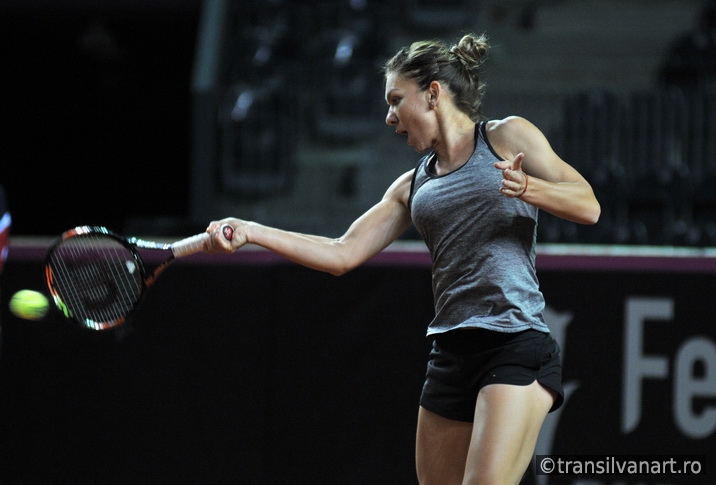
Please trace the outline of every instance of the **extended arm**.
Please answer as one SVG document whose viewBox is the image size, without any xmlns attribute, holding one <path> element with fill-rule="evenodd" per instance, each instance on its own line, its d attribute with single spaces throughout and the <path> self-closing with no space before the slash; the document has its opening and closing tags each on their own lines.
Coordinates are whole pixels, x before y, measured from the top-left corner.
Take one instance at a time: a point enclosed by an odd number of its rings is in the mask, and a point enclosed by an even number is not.
<svg viewBox="0 0 716 485">
<path fill-rule="evenodd" d="M 213 235 L 207 243 L 206 250 L 210 252 L 232 252 L 247 243 L 255 244 L 275 252 L 301 265 L 335 275 L 341 275 L 355 268 L 381 251 L 400 236 L 411 224 L 407 203 L 412 175 L 412 171 L 404 174 L 393 183 L 379 202 L 357 219 L 340 238 L 331 238 L 288 231 L 262 225 L 258 223 L 232 218 L 212 222 L 206 230 Z M 228 242 L 220 235 L 220 227 L 224 224 L 230 224 L 234 229 L 234 238 Z"/>
</svg>

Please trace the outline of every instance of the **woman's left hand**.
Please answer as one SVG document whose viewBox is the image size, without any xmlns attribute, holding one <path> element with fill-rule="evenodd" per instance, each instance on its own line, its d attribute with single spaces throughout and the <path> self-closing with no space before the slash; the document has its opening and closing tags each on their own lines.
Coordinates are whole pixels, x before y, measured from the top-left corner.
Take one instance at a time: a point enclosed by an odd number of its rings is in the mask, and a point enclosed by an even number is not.
<svg viewBox="0 0 716 485">
<path fill-rule="evenodd" d="M 524 153 L 520 153 L 511 161 L 499 161 L 494 164 L 495 168 L 502 171 L 503 178 L 499 189 L 502 194 L 508 197 L 520 197 L 526 193 L 528 181 L 527 176 L 522 170 L 522 161 L 524 157 Z"/>
</svg>

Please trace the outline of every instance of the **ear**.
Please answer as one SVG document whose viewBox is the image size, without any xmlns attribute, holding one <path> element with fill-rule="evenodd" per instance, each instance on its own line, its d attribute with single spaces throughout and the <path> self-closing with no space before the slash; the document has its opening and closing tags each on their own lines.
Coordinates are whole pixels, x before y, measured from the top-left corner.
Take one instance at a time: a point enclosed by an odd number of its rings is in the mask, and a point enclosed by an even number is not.
<svg viewBox="0 0 716 485">
<path fill-rule="evenodd" d="M 434 107 L 437 103 L 439 99 L 442 89 L 441 84 L 437 81 L 432 81 L 429 86 L 427 90 L 428 102 L 431 107 Z"/>
</svg>

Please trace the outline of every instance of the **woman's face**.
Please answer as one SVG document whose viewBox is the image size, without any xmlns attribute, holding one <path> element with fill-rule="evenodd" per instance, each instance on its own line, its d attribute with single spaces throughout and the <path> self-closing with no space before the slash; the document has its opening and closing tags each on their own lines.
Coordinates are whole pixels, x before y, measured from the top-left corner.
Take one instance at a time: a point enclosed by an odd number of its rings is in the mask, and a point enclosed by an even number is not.
<svg viewBox="0 0 716 485">
<path fill-rule="evenodd" d="M 407 145 L 414 147 L 416 151 L 423 152 L 431 148 L 434 144 L 437 131 L 434 113 L 429 104 L 429 92 L 420 90 L 415 82 L 395 73 L 387 73 L 386 81 L 385 99 L 389 106 L 385 124 L 395 127 L 396 133 L 408 135 Z"/>
</svg>

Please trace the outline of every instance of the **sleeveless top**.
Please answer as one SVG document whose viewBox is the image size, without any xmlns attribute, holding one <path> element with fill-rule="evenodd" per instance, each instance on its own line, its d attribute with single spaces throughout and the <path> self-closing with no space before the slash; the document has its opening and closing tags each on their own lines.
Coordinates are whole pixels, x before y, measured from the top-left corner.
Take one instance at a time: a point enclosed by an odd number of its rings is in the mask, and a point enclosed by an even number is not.
<svg viewBox="0 0 716 485">
<path fill-rule="evenodd" d="M 474 153 L 465 164 L 453 172 L 440 176 L 434 174 L 435 153 L 431 152 L 420 159 L 413 176 L 409 204 L 413 224 L 423 237 L 432 257 L 432 281 L 435 315 L 428 327 L 428 336 L 456 329 L 480 328 L 502 332 L 517 332 L 529 329 L 550 332 L 542 315 L 545 304 L 535 269 L 535 252 L 538 209 L 520 199 L 506 197 L 499 192 L 503 173 L 492 165 L 502 157 L 495 153 L 487 139 L 484 121 L 476 125 Z"/>
</svg>

